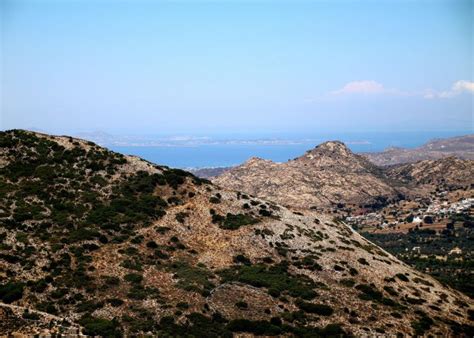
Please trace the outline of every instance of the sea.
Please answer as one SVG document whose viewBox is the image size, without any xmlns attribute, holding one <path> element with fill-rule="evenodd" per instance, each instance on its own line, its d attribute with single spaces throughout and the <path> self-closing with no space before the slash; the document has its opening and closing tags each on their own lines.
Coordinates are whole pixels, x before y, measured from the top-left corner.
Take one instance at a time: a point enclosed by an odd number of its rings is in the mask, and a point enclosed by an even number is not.
<svg viewBox="0 0 474 338">
<path fill-rule="evenodd" d="M 382 151 L 389 147 L 397 147 L 412 148 L 420 146 L 432 139 L 466 135 L 473 131 L 449 131 L 415 132 L 369 132 L 300 134 L 292 133 L 258 137 L 254 135 L 236 138 L 225 138 L 221 136 L 214 139 L 212 144 L 151 146 L 108 146 L 112 150 L 124 154 L 138 156 L 154 163 L 176 168 L 189 169 L 225 167 L 234 166 L 242 163 L 251 157 L 258 157 L 278 162 L 284 162 L 299 156 L 323 142 L 333 140 L 339 140 L 345 143 L 353 151 L 357 153 Z"/>
</svg>

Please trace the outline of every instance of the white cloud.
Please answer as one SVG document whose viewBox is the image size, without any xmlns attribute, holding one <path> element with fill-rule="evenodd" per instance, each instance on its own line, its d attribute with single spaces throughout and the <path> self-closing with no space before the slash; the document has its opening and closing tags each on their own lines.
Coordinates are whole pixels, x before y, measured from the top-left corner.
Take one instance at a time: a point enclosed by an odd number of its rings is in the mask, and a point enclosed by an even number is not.
<svg viewBox="0 0 474 338">
<path fill-rule="evenodd" d="M 350 82 L 343 86 L 341 89 L 333 91 L 329 94 L 335 95 L 356 94 L 377 94 L 386 93 L 387 91 L 383 85 L 373 80 L 364 80 L 360 81 L 356 81 Z"/>
<path fill-rule="evenodd" d="M 474 93 L 474 82 L 463 80 L 459 80 L 453 84 L 450 90 L 438 93 L 437 92 L 435 97 L 444 98 L 450 98 L 454 97 L 463 93 Z"/>
<path fill-rule="evenodd" d="M 431 89 L 416 92 L 410 91 L 404 91 L 399 89 L 387 88 L 381 83 L 373 80 L 361 80 L 359 81 L 355 81 L 349 82 L 339 89 L 328 93 L 329 96 L 358 95 L 371 95 L 376 94 L 421 97 L 428 99 L 434 99 L 439 98 L 443 99 L 455 97 L 463 93 L 469 93 L 474 94 L 474 82 L 463 80 L 456 81 L 452 86 L 450 90 L 444 91 L 438 91 Z"/>
<path fill-rule="evenodd" d="M 433 89 L 427 89 L 419 91 L 407 91 L 395 88 L 386 88 L 382 83 L 372 80 L 361 80 L 359 81 L 353 81 L 346 83 L 341 89 L 334 90 L 320 96 L 306 99 L 305 102 L 309 102 L 309 103 L 323 100 L 331 100 L 337 97 L 362 95 L 366 96 L 373 95 L 385 95 L 411 97 L 421 97 L 427 99 L 447 99 L 452 98 L 464 93 L 474 94 L 474 82 L 463 80 L 456 81 L 451 87 L 451 89 L 444 91 L 437 91 Z"/>
</svg>

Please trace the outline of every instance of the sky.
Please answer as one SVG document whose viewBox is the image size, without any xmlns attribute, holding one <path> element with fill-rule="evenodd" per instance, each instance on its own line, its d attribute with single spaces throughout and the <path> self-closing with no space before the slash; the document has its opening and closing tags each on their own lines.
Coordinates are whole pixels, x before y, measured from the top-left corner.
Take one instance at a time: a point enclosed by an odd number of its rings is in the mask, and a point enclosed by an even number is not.
<svg viewBox="0 0 474 338">
<path fill-rule="evenodd" d="M 282 1 L 213 1 L 1 0 L 0 5 L 1 36 L 0 47 L 0 129 L 33 128 L 62 133 L 99 130 L 113 133 L 140 134 L 220 134 L 288 132 L 299 133 L 330 131 L 446 131 L 473 132 L 474 73 L 473 42 L 474 2 L 469 0 L 431 1 Z"/>
</svg>

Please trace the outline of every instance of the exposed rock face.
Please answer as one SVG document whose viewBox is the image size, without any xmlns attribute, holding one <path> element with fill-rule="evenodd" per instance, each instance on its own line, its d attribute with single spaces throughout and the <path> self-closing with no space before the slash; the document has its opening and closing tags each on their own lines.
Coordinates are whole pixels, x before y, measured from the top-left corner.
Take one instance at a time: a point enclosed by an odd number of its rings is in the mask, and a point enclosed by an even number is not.
<svg viewBox="0 0 474 338">
<path fill-rule="evenodd" d="M 383 166 L 407 163 L 411 163 L 423 160 L 434 160 L 442 158 L 454 156 L 461 159 L 467 159 L 474 160 L 474 134 L 464 136 L 442 139 L 437 139 L 429 142 L 422 146 L 413 149 L 395 148 L 390 148 L 378 153 L 367 153 L 362 155 L 378 166 Z"/>
<path fill-rule="evenodd" d="M 415 271 L 378 247 L 372 244 L 343 224 L 333 222 L 330 217 L 307 211 L 296 213 L 274 203 L 237 192 L 225 190 L 182 171 L 153 165 L 135 158 L 122 156 L 81 140 L 54 137 L 23 131 L 0 132 L 0 299 L 0 315 L 10 321 L 1 323 L 2 335 L 14 332 L 33 333 L 43 329 L 44 321 L 23 313 L 21 321 L 9 319 L 20 316 L 12 305 L 48 313 L 82 326 L 85 333 L 112 337 L 150 332 L 160 336 L 190 335 L 211 337 L 230 336 L 236 332 L 264 335 L 312 336 L 351 333 L 359 336 L 381 333 L 460 335 L 473 333 L 468 318 L 473 309 L 472 301 L 465 296 L 442 285 L 431 277 Z M 329 143 L 294 161 L 296 167 L 317 163 L 320 167 L 341 165 L 349 161 L 354 168 L 345 173 L 341 170 L 335 178 L 351 182 L 355 170 L 370 181 L 377 179 L 377 172 L 365 167 L 365 160 L 355 157 L 339 143 Z M 247 166 L 278 166 L 278 164 L 253 158 Z M 295 170 L 296 179 L 304 179 L 303 171 Z M 328 153 L 327 158 L 321 159 L 321 152 Z"/>
<path fill-rule="evenodd" d="M 363 203 L 369 203 L 380 197 L 389 198 L 396 198 L 398 192 L 389 185 L 382 171 L 363 157 L 352 153 L 342 142 L 332 141 L 321 144 L 301 157 L 284 163 L 275 163 L 271 161 L 253 158 L 243 164 L 228 171 L 214 179 L 213 182 L 227 188 L 246 192 L 253 195 L 264 197 L 287 206 L 307 208 L 329 206 L 340 202 Z"/>
</svg>

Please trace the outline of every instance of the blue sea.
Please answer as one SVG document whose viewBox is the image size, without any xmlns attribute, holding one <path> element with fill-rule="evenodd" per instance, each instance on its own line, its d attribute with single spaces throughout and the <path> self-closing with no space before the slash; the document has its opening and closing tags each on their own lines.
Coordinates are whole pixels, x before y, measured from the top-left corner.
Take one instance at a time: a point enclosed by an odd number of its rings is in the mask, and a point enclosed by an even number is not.
<svg viewBox="0 0 474 338">
<path fill-rule="evenodd" d="M 294 134 L 272 136 L 273 139 L 286 140 L 287 144 L 220 144 L 189 146 L 116 146 L 109 147 L 110 149 L 120 153 L 139 156 L 151 162 L 172 167 L 190 169 L 188 168 L 221 167 L 232 166 L 240 164 L 249 158 L 254 156 L 279 162 L 283 162 L 301 155 L 323 142 L 331 140 L 342 140 L 353 152 L 377 152 L 393 146 L 411 148 L 419 146 L 434 138 L 443 138 L 468 134 L 473 132 L 467 131 L 450 132 L 408 132 L 386 133 L 369 132 L 344 134 L 330 133 L 320 133 L 316 135 L 306 134 L 302 135 Z M 261 139 L 270 139 L 261 136 Z M 245 140 L 241 136 L 240 140 Z"/>
</svg>

